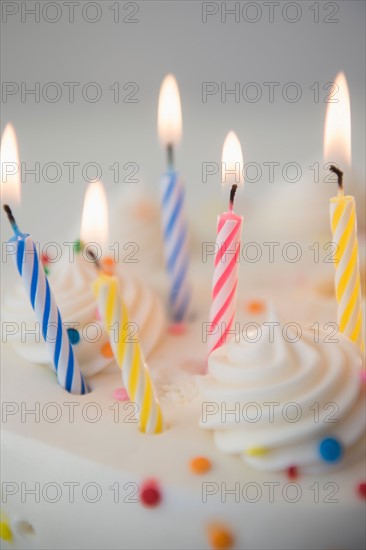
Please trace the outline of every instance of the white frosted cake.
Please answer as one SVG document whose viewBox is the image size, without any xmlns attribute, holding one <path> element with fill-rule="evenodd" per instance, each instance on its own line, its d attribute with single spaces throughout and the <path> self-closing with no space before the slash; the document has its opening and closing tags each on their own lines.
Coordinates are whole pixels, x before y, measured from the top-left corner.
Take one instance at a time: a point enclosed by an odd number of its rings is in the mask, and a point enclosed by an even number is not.
<svg viewBox="0 0 366 550">
<path fill-rule="evenodd" d="M 92 391 L 83 397 L 68 394 L 58 385 L 51 370 L 19 356 L 11 343 L 2 344 L 2 535 L 4 548 L 67 549 L 161 548 L 172 549 L 225 548 L 258 549 L 364 549 L 365 476 L 363 431 L 365 424 L 360 354 L 353 344 L 340 337 L 336 343 L 314 343 L 308 330 L 296 343 L 285 342 L 278 330 L 272 345 L 266 338 L 251 344 L 241 341 L 228 343 L 211 354 L 206 375 L 206 344 L 202 335 L 202 323 L 207 321 L 210 298 L 210 288 L 204 268 L 200 265 L 191 271 L 195 280 L 192 317 L 184 333 L 165 332 L 148 355 L 150 373 L 163 410 L 167 429 L 160 435 L 146 435 L 139 432 L 134 421 L 135 406 L 128 401 L 117 400 L 115 390 L 121 387 L 121 373 L 114 362 L 87 379 Z M 306 303 L 301 299 L 309 289 L 303 287 L 264 289 L 253 283 L 250 294 L 239 295 L 237 321 L 242 329 L 251 321 L 260 326 L 270 318 L 275 308 L 281 322 L 306 321 L 307 330 L 313 321 L 334 320 L 335 309 L 333 301 L 307 295 Z M 258 423 L 235 421 L 235 415 L 220 416 L 222 406 L 235 411 L 236 403 L 244 405 L 254 401 L 262 409 L 265 402 L 279 403 L 281 407 L 274 407 L 274 423 L 264 415 Z M 296 409 L 286 409 L 290 421 L 284 419 L 281 411 L 292 402 L 298 403 L 304 414 L 299 422 L 291 422 Z M 320 452 L 320 443 L 331 440 L 330 449 Z M 147 328 L 145 338 L 156 329 L 153 322 Z M 338 441 L 341 450 L 335 451 L 331 441 Z M 329 417 L 337 422 L 327 424 Z"/>
</svg>

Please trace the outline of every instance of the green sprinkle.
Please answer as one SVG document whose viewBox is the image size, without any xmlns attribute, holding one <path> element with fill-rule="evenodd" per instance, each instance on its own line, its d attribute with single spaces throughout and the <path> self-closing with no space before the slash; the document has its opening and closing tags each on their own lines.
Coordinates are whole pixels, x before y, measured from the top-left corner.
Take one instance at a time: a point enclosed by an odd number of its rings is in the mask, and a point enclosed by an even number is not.
<svg viewBox="0 0 366 550">
<path fill-rule="evenodd" d="M 80 253 L 83 249 L 85 245 L 84 244 L 81 240 L 76 240 L 74 243 L 73 247 L 75 252 L 78 253 Z"/>
</svg>

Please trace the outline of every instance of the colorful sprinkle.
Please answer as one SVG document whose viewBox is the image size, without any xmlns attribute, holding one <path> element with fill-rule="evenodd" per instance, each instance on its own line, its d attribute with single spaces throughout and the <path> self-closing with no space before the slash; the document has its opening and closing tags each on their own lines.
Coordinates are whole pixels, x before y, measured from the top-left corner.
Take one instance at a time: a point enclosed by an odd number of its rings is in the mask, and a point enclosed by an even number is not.
<svg viewBox="0 0 366 550">
<path fill-rule="evenodd" d="M 101 261 L 103 268 L 104 272 L 109 275 L 113 275 L 115 271 L 115 262 L 113 258 L 114 257 L 108 256 L 104 257 L 103 257 Z"/>
<path fill-rule="evenodd" d="M 15 527 L 15 531 L 23 536 L 30 536 L 35 534 L 35 531 L 33 525 L 29 523 L 30 522 L 23 520 L 21 520 L 16 522 Z"/>
<path fill-rule="evenodd" d="M 102 356 L 106 358 L 112 358 L 113 356 L 113 351 L 109 342 L 108 342 L 102 346 L 101 351 Z"/>
<path fill-rule="evenodd" d="M 221 524 L 215 523 L 208 526 L 208 536 L 210 545 L 212 549 L 217 550 L 228 550 L 232 548 L 234 544 L 234 538 L 231 532 L 224 526 Z"/>
<path fill-rule="evenodd" d="M 114 390 L 113 395 L 114 399 L 118 401 L 130 401 L 129 396 L 126 389 L 121 387 Z"/>
<path fill-rule="evenodd" d="M 297 479 L 299 475 L 298 469 L 297 466 L 289 466 L 287 470 L 287 474 L 288 478 L 293 479 Z"/>
<path fill-rule="evenodd" d="M 250 448 L 245 451 L 245 454 L 249 456 L 262 456 L 266 455 L 269 451 L 269 449 L 268 448 L 260 447 L 252 447 L 254 448 Z"/>
<path fill-rule="evenodd" d="M 80 253 L 83 249 L 84 247 L 84 243 L 80 240 L 76 240 L 73 245 L 74 252 L 76 253 Z"/>
<path fill-rule="evenodd" d="M 360 482 L 357 488 L 358 493 L 361 498 L 366 499 L 366 482 Z"/>
<path fill-rule="evenodd" d="M 176 323 L 169 326 L 168 331 L 171 334 L 175 336 L 179 336 L 185 334 L 186 332 L 186 325 L 183 323 Z"/>
<path fill-rule="evenodd" d="M 158 484 L 156 480 L 147 480 L 140 486 L 140 499 L 142 504 L 147 507 L 153 507 L 157 506 L 161 502 L 162 496 Z"/>
<path fill-rule="evenodd" d="M 98 309 L 96 309 L 95 316 L 96 320 L 102 321 L 100 314 Z"/>
<path fill-rule="evenodd" d="M 366 369 L 362 369 L 361 374 L 360 372 L 361 381 L 364 383 L 366 383 Z"/>
<path fill-rule="evenodd" d="M 319 452 L 322 459 L 326 462 L 335 462 L 341 459 L 343 452 L 343 448 L 340 442 L 335 438 L 330 437 L 323 439 L 320 443 L 319 448 Z"/>
<path fill-rule="evenodd" d="M 9 524 L 8 521 L 1 521 L 0 524 L 0 538 L 5 541 L 10 542 L 14 541 L 13 540 L 13 535 Z"/>
<path fill-rule="evenodd" d="M 80 335 L 78 331 L 76 329 L 72 328 L 68 328 L 67 331 L 71 344 L 76 345 L 80 340 Z"/>
<path fill-rule="evenodd" d="M 50 271 L 50 269 L 45 265 L 43 265 L 43 268 L 46 275 L 49 275 Z"/>
<path fill-rule="evenodd" d="M 190 463 L 190 468 L 193 473 L 200 475 L 204 474 L 211 470 L 212 466 L 211 461 L 208 459 L 202 456 L 198 456 L 198 457 L 193 458 Z"/>
<path fill-rule="evenodd" d="M 42 253 L 41 256 L 41 260 L 42 264 L 47 264 L 51 261 L 50 260 L 47 254 L 46 253 Z"/>
<path fill-rule="evenodd" d="M 266 310 L 266 306 L 264 302 L 259 300 L 254 300 L 247 303 L 246 307 L 249 312 L 253 314 L 258 314 L 262 313 Z"/>
</svg>

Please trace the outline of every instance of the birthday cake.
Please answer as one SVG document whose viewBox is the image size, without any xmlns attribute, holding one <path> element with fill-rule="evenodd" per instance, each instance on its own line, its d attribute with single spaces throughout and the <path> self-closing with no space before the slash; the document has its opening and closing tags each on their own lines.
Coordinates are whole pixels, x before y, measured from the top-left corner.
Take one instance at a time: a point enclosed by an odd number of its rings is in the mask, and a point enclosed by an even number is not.
<svg viewBox="0 0 366 550">
<path fill-rule="evenodd" d="M 338 344 L 315 343 L 308 333 L 294 344 L 283 341 L 282 335 L 276 334 L 272 345 L 265 338 L 255 344 L 229 343 L 211 354 L 208 374 L 203 374 L 207 343 L 202 341 L 202 324 L 208 317 L 209 293 L 204 277 L 194 288 L 195 320 L 190 322 L 184 334 L 166 333 L 149 358 L 152 379 L 162 405 L 166 426 L 162 434 L 146 436 L 137 430 L 134 405 L 126 396 L 116 397 L 115 390 L 121 386 L 121 375 L 115 362 L 90 378 L 91 392 L 83 397 L 68 394 L 56 384 L 51 372 L 18 357 L 10 344 L 3 344 L 2 381 L 3 417 L 3 450 L 2 521 L 5 548 L 268 548 L 362 548 L 364 544 L 364 464 L 362 460 L 364 421 L 360 372 L 361 358 L 355 346 L 341 336 Z M 235 415 L 228 413 L 226 422 L 217 416 L 217 403 L 235 413 L 233 402 L 257 403 L 263 411 L 270 411 L 263 403 L 281 403 L 274 410 L 273 425 L 264 414 L 259 423 L 241 422 L 234 426 Z M 271 307 L 245 302 L 239 296 L 238 320 L 242 325 L 274 321 Z M 282 417 L 283 407 L 294 401 L 310 416 L 292 423 L 299 410 L 287 408 L 288 422 Z M 284 303 L 284 295 L 277 290 L 275 304 Z M 285 304 L 291 306 L 291 292 Z M 324 422 L 329 416 L 337 423 Z M 325 441 L 325 450 L 320 451 L 320 444 Z"/>
<path fill-rule="evenodd" d="M 123 216 L 130 231 L 115 237 L 119 245 L 126 238 L 143 250 L 144 261 L 131 267 L 123 254 L 116 263 L 85 254 L 80 246 L 74 260 L 47 266 L 47 278 L 31 236 L 21 232 L 8 205 L 4 207 L 15 236 L 8 240 L 26 292 L 8 287 L 3 313 L 6 324 L 2 340 L 2 472 L 0 533 L 4 549 L 202 549 L 298 550 L 363 549 L 365 545 L 365 373 L 362 354 L 362 305 L 358 272 L 355 204 L 341 193 L 333 200 L 332 231 L 341 243 L 335 284 L 343 334 L 338 333 L 335 299 L 321 298 L 312 281 L 293 275 L 291 257 L 288 263 L 245 266 L 245 293 L 238 287 L 242 218 L 232 211 L 237 182 L 232 180 L 228 210 L 218 218 L 217 241 L 204 244 L 218 245 L 213 263 L 190 255 L 184 207 L 184 186 L 174 169 L 172 144 L 178 143 L 181 132 L 181 113 L 176 81 L 170 76 L 165 80 L 167 97 L 159 103 L 159 130 L 168 155 L 168 169 L 162 179 L 163 237 L 167 270 L 161 271 L 162 244 L 156 237 L 156 209 L 138 194 L 115 206 L 117 218 Z M 231 177 L 243 163 L 239 139 L 231 132 L 225 159 Z M 91 230 L 102 217 L 95 214 L 104 197 L 100 194 L 90 210 Z M 229 245 L 235 245 L 233 255 L 226 263 L 225 256 Z M 165 323 L 165 311 L 171 315 L 168 329 Z M 51 320 L 57 331 L 51 339 Z M 145 281 L 157 287 L 150 291 Z"/>
</svg>

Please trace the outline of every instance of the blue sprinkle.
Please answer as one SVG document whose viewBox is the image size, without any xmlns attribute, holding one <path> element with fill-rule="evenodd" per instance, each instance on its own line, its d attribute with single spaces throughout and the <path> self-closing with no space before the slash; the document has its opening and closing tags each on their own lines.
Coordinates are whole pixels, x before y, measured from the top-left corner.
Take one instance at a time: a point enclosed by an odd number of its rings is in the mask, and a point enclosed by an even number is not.
<svg viewBox="0 0 366 550">
<path fill-rule="evenodd" d="M 322 459 L 326 462 L 334 462 L 339 461 L 342 457 L 343 453 L 343 449 L 342 444 L 335 438 L 329 437 L 324 439 L 320 443 L 319 448 L 319 452 Z"/>
<path fill-rule="evenodd" d="M 71 344 L 75 345 L 76 344 L 80 341 L 80 335 L 78 331 L 76 329 L 72 328 L 68 328 L 67 330 L 68 334 Z"/>
</svg>

